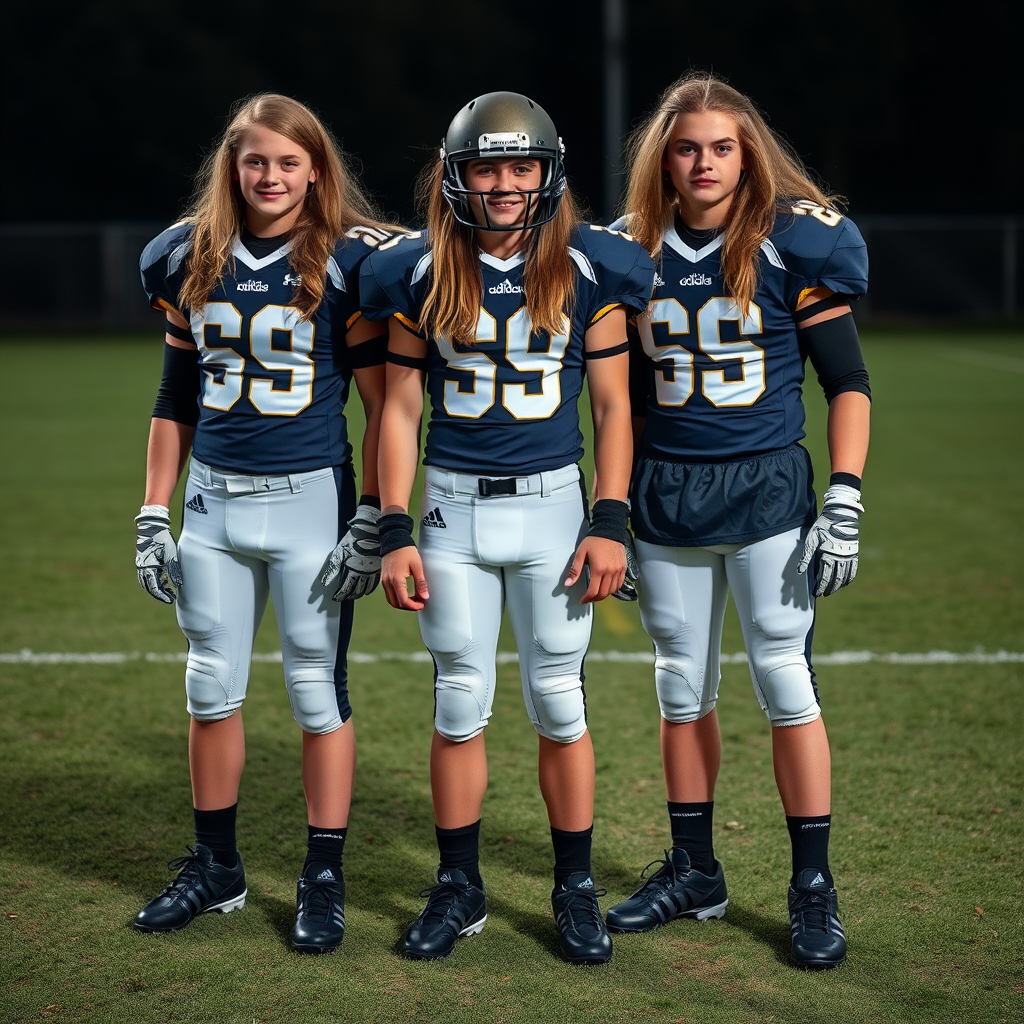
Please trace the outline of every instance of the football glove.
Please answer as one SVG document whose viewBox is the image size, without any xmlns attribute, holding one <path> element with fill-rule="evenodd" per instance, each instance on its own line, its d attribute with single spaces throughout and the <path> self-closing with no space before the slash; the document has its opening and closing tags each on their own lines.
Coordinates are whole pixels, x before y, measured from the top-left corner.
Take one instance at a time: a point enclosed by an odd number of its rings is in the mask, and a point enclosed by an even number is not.
<svg viewBox="0 0 1024 1024">
<path fill-rule="evenodd" d="M 626 572 L 624 580 L 620 588 L 611 595 L 620 600 L 630 602 L 638 600 L 636 584 L 640 577 L 640 571 L 632 535 L 627 529 L 625 543 L 626 565 Z"/>
<path fill-rule="evenodd" d="M 137 541 L 135 561 L 140 586 L 159 601 L 170 604 L 175 602 L 177 588 L 181 587 L 183 581 L 175 542 L 170 527 L 169 509 L 158 505 L 143 505 L 135 521 L 137 528 Z"/>
<path fill-rule="evenodd" d="M 326 587 L 337 580 L 338 585 L 332 599 L 338 602 L 358 598 L 372 593 L 379 584 L 381 575 L 381 557 L 378 533 L 378 521 L 381 514 L 380 510 L 369 504 L 360 504 L 348 525 L 349 529 L 330 556 L 327 567 L 321 578 L 321 584 Z"/>
<path fill-rule="evenodd" d="M 858 568 L 859 536 L 858 532 L 859 516 L 864 510 L 860 500 L 861 495 L 859 489 L 843 484 L 833 484 L 825 491 L 821 512 L 811 527 L 804 544 L 803 554 L 798 566 L 798 572 L 803 574 L 813 565 L 812 593 L 817 597 L 829 596 L 850 583 L 855 578 Z"/>
</svg>

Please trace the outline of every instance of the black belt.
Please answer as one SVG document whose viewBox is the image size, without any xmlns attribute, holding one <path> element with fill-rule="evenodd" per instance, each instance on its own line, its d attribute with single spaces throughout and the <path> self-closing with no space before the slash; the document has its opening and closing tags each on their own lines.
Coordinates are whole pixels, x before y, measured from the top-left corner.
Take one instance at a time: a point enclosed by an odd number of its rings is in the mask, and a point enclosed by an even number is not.
<svg viewBox="0 0 1024 1024">
<path fill-rule="evenodd" d="M 518 485 L 519 478 L 494 479 L 480 478 L 477 483 L 480 496 L 513 495 L 520 493 Z"/>
</svg>

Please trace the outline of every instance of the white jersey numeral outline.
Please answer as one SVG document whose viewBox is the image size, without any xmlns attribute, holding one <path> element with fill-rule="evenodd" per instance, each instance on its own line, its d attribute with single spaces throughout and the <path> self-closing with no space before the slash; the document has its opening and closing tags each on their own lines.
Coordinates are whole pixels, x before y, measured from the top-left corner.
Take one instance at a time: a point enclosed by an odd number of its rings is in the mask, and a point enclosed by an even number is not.
<svg viewBox="0 0 1024 1024">
<path fill-rule="evenodd" d="M 707 300 L 697 313 L 696 345 L 708 358 L 724 364 L 740 364 L 739 379 L 728 379 L 726 365 L 721 369 L 706 369 L 701 372 L 701 392 L 714 407 L 721 408 L 750 407 L 761 397 L 766 387 L 766 370 L 763 349 L 750 341 L 748 336 L 762 334 L 762 317 L 760 307 L 753 302 L 746 317 L 732 297 L 719 296 Z M 680 343 L 656 344 L 651 324 L 665 323 L 669 337 L 691 336 L 689 312 L 676 298 L 663 298 L 651 302 L 648 307 L 649 315 L 639 318 L 638 326 L 644 351 L 654 363 L 656 401 L 662 407 L 681 407 L 690 399 L 695 387 L 694 352 Z M 742 336 L 738 341 L 722 341 L 721 324 L 725 321 L 737 322 Z"/>
<path fill-rule="evenodd" d="M 312 403 L 315 369 L 312 354 L 316 330 L 311 322 L 302 320 L 298 310 L 290 306 L 266 305 L 251 318 L 249 330 L 249 350 L 254 360 L 269 372 L 285 372 L 291 376 L 286 388 L 277 387 L 274 377 L 253 376 L 249 385 L 249 400 L 262 415 L 295 417 Z M 242 396 L 246 358 L 234 348 L 207 345 L 205 327 L 219 326 L 221 339 L 241 339 L 243 316 L 233 304 L 226 302 L 212 302 L 191 320 L 193 335 L 198 338 L 204 373 L 202 399 L 204 406 L 221 411 L 230 410 Z M 288 348 L 273 346 L 274 332 L 288 336 Z"/>
<path fill-rule="evenodd" d="M 521 307 L 505 322 L 505 358 L 514 369 L 525 374 L 539 374 L 540 390 L 528 393 L 526 382 L 504 382 L 501 386 L 501 405 L 517 420 L 538 420 L 550 418 L 561 405 L 561 377 L 562 362 L 569 342 L 568 323 L 564 334 L 550 335 L 547 350 L 531 351 L 528 346 L 534 331 L 525 307 Z M 497 365 L 488 354 L 480 350 L 456 351 L 447 338 L 439 337 L 437 341 L 438 350 L 451 369 L 462 374 L 472 373 L 469 391 L 464 378 L 461 391 L 459 380 L 445 380 L 443 401 L 446 413 L 453 418 L 479 419 L 494 405 L 497 398 Z M 475 342 L 481 343 L 498 341 L 498 323 L 487 310 L 480 308 Z"/>
</svg>

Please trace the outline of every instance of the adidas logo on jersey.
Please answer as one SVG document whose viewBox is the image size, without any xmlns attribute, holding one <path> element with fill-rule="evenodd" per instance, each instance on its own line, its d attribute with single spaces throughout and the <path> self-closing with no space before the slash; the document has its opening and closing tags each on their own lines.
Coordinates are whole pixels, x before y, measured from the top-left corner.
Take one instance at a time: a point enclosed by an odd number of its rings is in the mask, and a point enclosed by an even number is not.
<svg viewBox="0 0 1024 1024">
<path fill-rule="evenodd" d="M 709 286 L 713 283 L 711 277 L 702 273 L 694 273 L 684 278 L 680 279 L 679 284 L 683 286 Z"/>
<path fill-rule="evenodd" d="M 186 503 L 186 508 L 200 514 L 208 514 L 208 512 L 203 501 L 202 495 L 197 493 L 195 496 Z"/>
<path fill-rule="evenodd" d="M 656 272 L 654 279 L 654 287 L 660 287 L 664 286 L 665 282 L 663 278 Z"/>
<path fill-rule="evenodd" d="M 265 292 L 269 291 L 269 285 L 264 282 L 251 279 L 246 281 L 237 283 L 236 288 L 237 292 Z"/>
<path fill-rule="evenodd" d="M 299 287 L 302 281 L 301 274 L 286 273 L 283 282 L 285 286 Z"/>
<path fill-rule="evenodd" d="M 522 285 L 513 285 L 507 277 L 500 285 L 489 287 L 488 294 L 522 294 L 523 290 Z"/>
<path fill-rule="evenodd" d="M 446 524 L 443 519 L 439 508 L 433 509 L 427 515 L 422 518 L 421 522 L 423 527 L 439 528 L 446 528 Z"/>
</svg>

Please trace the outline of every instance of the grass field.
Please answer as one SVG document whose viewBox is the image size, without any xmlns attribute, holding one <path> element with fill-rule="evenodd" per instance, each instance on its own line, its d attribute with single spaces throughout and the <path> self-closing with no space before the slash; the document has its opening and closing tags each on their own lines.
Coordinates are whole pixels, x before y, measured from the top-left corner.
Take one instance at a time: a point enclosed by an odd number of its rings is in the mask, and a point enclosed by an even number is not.
<svg viewBox="0 0 1024 1024">
<path fill-rule="evenodd" d="M 272 614 L 263 622 L 246 710 L 248 762 L 240 799 L 239 838 L 250 890 L 243 911 L 205 916 L 175 936 L 142 936 L 128 926 L 134 913 L 168 878 L 165 864 L 192 840 L 180 634 L 172 611 L 142 594 L 133 568 L 133 519 L 141 499 L 146 437 L 161 355 L 155 340 L 10 339 L 0 344 L 5 393 L 0 411 L 0 694 L 4 707 L 0 748 L 0 1021 L 117 1022 L 647 1022 L 1018 1022 L 1024 1019 L 1024 546 L 1020 541 L 1024 511 L 1024 336 L 986 333 L 874 333 L 863 342 L 875 396 L 872 449 L 865 478 L 861 570 L 853 586 L 818 604 L 816 667 L 834 760 L 833 865 L 851 952 L 843 969 L 809 976 L 787 966 L 789 844 L 772 774 L 768 726 L 754 701 L 736 624 L 730 611 L 720 711 L 726 752 L 716 802 L 716 852 L 726 868 L 731 903 L 724 919 L 703 925 L 680 921 L 647 936 L 616 936 L 613 963 L 592 970 L 561 963 L 550 908 L 550 840 L 536 781 L 536 742 L 522 705 L 516 664 L 503 660 L 489 740 L 491 783 L 483 818 L 482 857 L 492 910 L 486 928 L 439 965 L 404 962 L 394 949 L 436 867 L 427 768 L 433 694 L 414 616 L 389 610 L 379 591 L 357 605 L 350 680 L 359 740 L 359 770 L 346 854 L 348 930 L 342 950 L 330 957 L 298 957 L 286 948 L 305 839 L 298 731 L 286 706 Z M 587 678 L 588 709 L 598 764 L 594 870 L 608 906 L 631 892 L 641 868 L 668 844 L 649 647 L 634 607 L 609 600 L 599 607 Z M 820 479 L 827 476 L 822 424 L 825 403 L 809 388 L 810 447 Z"/>
</svg>

